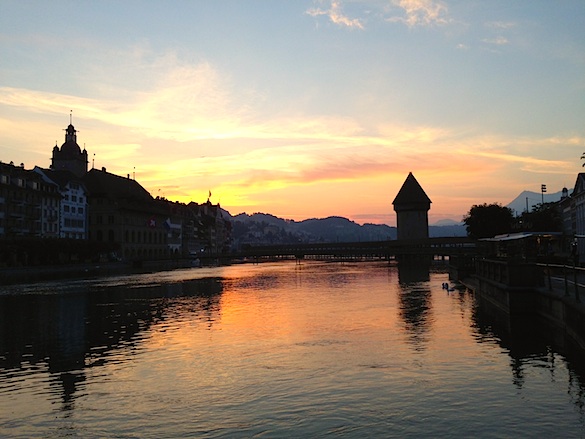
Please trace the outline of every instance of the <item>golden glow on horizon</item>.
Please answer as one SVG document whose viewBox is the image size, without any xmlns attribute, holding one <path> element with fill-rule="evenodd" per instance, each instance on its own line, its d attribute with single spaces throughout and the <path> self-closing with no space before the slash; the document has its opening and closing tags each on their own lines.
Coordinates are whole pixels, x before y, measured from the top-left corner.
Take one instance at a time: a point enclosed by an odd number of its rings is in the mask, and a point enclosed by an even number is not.
<svg viewBox="0 0 585 439">
<path fill-rule="evenodd" d="M 564 146 L 577 152 L 563 156 L 577 156 L 585 147 L 585 138 L 577 136 L 523 138 L 476 134 L 467 127 L 459 131 L 442 127 L 390 124 L 375 124 L 360 117 L 342 117 L 314 115 L 263 115 L 253 108 L 235 105 L 229 83 L 208 62 L 186 67 L 171 56 L 155 61 L 156 73 L 149 92 L 123 90 L 124 100 L 119 100 L 118 89 L 109 90 L 105 98 L 95 99 L 0 86 L 0 105 L 38 115 L 60 116 L 73 110 L 75 127 L 80 130 L 78 141 L 82 148 L 86 141 L 91 164 L 122 176 L 133 175 L 154 196 L 161 195 L 170 200 L 204 202 L 211 189 L 213 203 L 219 203 L 233 214 L 258 211 L 295 219 L 338 215 L 373 222 L 378 218 L 388 218 L 387 223 L 394 224 L 395 218 L 391 203 L 409 171 L 413 172 L 433 202 L 429 217 L 460 219 L 474 203 L 498 201 L 505 204 L 523 190 L 539 186 L 545 173 L 551 192 L 565 185 L 570 184 L 577 167 L 573 162 L 559 160 L 555 149 Z M 49 147 L 57 136 L 58 145 L 63 142 L 61 127 L 33 120 L 25 136 L 12 137 L 19 145 L 13 152 L 24 151 L 32 157 L 2 158 L 48 167 Z M 0 113 L 0 128 L 9 132 L 20 130 L 18 120 L 8 112 Z"/>
<path fill-rule="evenodd" d="M 483 3 L 440 0 L 307 0 L 303 2 L 262 2 L 262 8 L 252 8 L 243 0 L 221 8 L 213 2 L 182 2 L 172 9 L 154 2 L 137 9 L 124 2 L 108 10 L 83 1 L 73 9 L 64 2 L 9 2 L 2 8 L 0 38 L 0 161 L 26 164 L 26 168 L 49 166 L 55 140 L 60 146 L 71 109 L 80 147 L 87 149 L 90 164 L 122 176 L 133 175 L 152 195 L 185 202 L 205 202 L 211 189 L 211 200 L 232 212 L 263 212 L 296 219 L 337 215 L 363 221 L 395 223 L 391 202 L 409 173 L 413 172 L 433 202 L 429 217 L 460 219 L 474 203 L 491 202 L 508 203 L 524 190 L 538 191 L 545 183 L 551 194 L 571 185 L 582 170 L 580 157 L 585 149 L 583 78 L 582 2 L 571 0 L 561 5 L 543 2 L 540 8 L 491 8 Z M 66 15 L 69 24 L 56 33 L 52 23 Z"/>
</svg>

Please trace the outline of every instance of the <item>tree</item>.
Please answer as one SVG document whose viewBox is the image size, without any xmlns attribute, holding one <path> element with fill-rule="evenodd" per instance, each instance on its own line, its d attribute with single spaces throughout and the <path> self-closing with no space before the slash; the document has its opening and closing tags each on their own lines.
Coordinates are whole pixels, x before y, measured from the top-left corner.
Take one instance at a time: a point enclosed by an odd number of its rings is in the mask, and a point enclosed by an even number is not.
<svg viewBox="0 0 585 439">
<path fill-rule="evenodd" d="M 534 207 L 530 213 L 524 212 L 519 219 L 521 221 L 520 226 L 521 230 L 536 232 L 549 232 L 562 231 L 562 220 L 558 208 L 557 203 L 539 203 Z"/>
<path fill-rule="evenodd" d="M 497 203 L 489 204 L 485 203 L 480 205 L 473 205 L 463 219 L 468 235 L 474 239 L 492 237 L 499 234 L 509 233 L 512 229 L 514 218 L 512 210 Z"/>
</svg>

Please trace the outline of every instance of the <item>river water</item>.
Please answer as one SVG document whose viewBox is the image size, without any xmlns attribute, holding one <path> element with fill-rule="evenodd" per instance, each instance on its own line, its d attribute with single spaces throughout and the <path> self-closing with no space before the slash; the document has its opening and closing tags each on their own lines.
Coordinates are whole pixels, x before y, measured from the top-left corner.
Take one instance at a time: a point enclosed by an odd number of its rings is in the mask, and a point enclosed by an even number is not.
<svg viewBox="0 0 585 439">
<path fill-rule="evenodd" d="M 473 292 L 464 289 L 449 291 L 441 287 L 449 278 L 442 267 L 398 267 L 379 262 L 355 263 L 321 263 L 307 261 L 192 269 L 90 280 L 5 287 L 0 294 L 0 437 L 164 438 L 175 437 L 494 437 L 585 437 L 585 362 L 581 354 L 561 332 L 540 322 L 509 320 L 474 306 Z"/>
</svg>

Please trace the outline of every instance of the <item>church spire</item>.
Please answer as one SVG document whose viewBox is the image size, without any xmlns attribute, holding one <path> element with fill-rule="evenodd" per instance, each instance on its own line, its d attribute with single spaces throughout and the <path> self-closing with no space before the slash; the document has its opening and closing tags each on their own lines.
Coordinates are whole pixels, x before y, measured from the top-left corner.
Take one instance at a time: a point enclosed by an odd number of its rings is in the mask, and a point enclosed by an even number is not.
<svg viewBox="0 0 585 439">
<path fill-rule="evenodd" d="M 76 144 L 77 142 L 76 134 L 77 132 L 72 124 L 72 110 L 70 110 L 70 123 L 68 127 L 66 128 L 65 143 L 70 142 Z"/>
</svg>

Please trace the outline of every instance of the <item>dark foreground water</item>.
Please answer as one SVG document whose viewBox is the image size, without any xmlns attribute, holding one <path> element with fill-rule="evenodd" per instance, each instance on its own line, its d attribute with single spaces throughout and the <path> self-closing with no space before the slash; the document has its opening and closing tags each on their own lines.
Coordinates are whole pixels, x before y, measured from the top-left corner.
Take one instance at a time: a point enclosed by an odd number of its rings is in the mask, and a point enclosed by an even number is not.
<svg viewBox="0 0 585 439">
<path fill-rule="evenodd" d="M 164 438 L 178 437 L 585 437 L 585 368 L 578 351 L 560 332 L 538 322 L 510 321 L 475 308 L 472 292 L 442 289 L 448 275 L 419 266 L 409 270 L 381 263 L 329 264 L 295 262 L 184 270 L 104 279 L 3 288 L 0 294 L 0 437 Z"/>
</svg>

